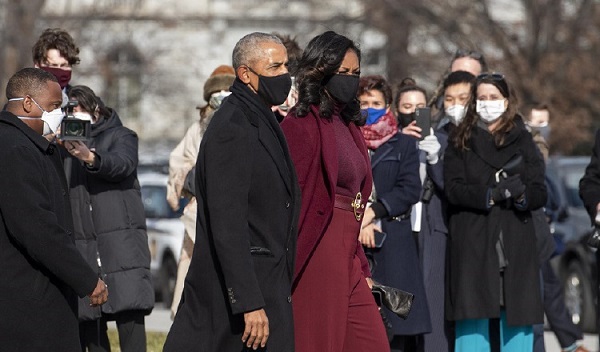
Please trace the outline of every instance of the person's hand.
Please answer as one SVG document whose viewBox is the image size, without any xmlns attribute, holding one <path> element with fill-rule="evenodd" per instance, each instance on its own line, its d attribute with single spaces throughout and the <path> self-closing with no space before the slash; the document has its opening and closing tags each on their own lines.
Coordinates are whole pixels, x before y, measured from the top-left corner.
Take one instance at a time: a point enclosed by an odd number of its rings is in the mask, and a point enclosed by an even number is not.
<svg viewBox="0 0 600 352">
<path fill-rule="evenodd" d="M 411 123 L 402 129 L 402 133 L 408 135 L 410 135 L 417 138 L 417 139 L 421 139 L 422 135 L 421 136 L 422 129 L 416 125 L 416 121 L 414 119 Z"/>
<path fill-rule="evenodd" d="M 439 159 L 439 154 L 441 146 L 437 138 L 433 132 L 433 129 L 431 129 L 431 134 L 425 137 L 423 140 L 419 141 L 418 146 L 419 149 L 425 151 L 427 155 L 426 156 L 427 161 L 431 166 L 437 163 Z"/>
<path fill-rule="evenodd" d="M 512 198 L 516 199 L 523 195 L 525 191 L 526 187 L 522 182 L 518 174 L 509 177 L 500 181 L 493 189 L 491 194 L 492 198 L 495 202 L 501 201 L 512 197 Z"/>
<path fill-rule="evenodd" d="M 92 293 L 88 295 L 90 299 L 90 306 L 98 306 L 103 304 L 107 301 L 108 297 L 108 289 L 106 284 L 100 279 L 98 279 L 97 285 Z"/>
<path fill-rule="evenodd" d="M 264 309 L 261 309 L 245 313 L 244 314 L 245 329 L 242 338 L 243 343 L 245 343 L 247 347 L 256 350 L 259 346 L 263 348 L 265 347 L 269 336 L 269 323 Z"/>
<path fill-rule="evenodd" d="M 363 246 L 367 247 L 368 248 L 375 248 L 375 231 L 381 232 L 381 228 L 377 226 L 373 223 L 372 223 L 361 229 L 359 236 L 359 240 Z"/>
<path fill-rule="evenodd" d="M 373 285 L 373 281 L 372 278 L 368 277 L 365 278 L 367 283 L 369 287 L 369 289 L 372 289 Z"/>
<path fill-rule="evenodd" d="M 79 141 L 65 141 L 64 146 L 71 155 L 84 162 L 90 164 L 94 164 L 95 155 L 85 144 Z"/>
</svg>

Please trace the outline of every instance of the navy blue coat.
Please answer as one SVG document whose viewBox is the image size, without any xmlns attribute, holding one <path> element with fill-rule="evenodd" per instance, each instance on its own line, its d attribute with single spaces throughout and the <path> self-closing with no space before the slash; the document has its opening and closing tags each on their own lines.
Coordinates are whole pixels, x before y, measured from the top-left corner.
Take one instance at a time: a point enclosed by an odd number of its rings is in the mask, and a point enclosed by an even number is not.
<svg viewBox="0 0 600 352">
<path fill-rule="evenodd" d="M 417 246 L 412 233 L 410 219 L 399 221 L 392 219 L 407 212 L 419 199 L 422 187 L 419 175 L 419 157 L 414 138 L 398 133 L 377 149 L 373 155 L 371 161 L 377 201 L 384 205 L 389 215 L 388 219 L 382 219 L 382 230 L 387 233 L 387 237 L 381 249 L 372 251 L 376 263 L 373 273 L 373 278 L 378 282 L 413 293 L 415 298 L 411 312 L 407 320 L 402 320 L 390 311 L 386 312 L 395 335 L 412 335 L 431 331 L 430 322 L 421 269 L 419 262 Z"/>
</svg>

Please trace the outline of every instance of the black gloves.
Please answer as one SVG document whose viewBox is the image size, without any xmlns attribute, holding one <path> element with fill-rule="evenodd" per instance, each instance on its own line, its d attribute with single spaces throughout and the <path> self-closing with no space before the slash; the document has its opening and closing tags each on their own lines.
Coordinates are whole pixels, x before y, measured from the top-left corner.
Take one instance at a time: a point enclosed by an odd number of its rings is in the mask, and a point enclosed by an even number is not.
<svg viewBox="0 0 600 352">
<path fill-rule="evenodd" d="M 491 193 L 491 197 L 494 202 L 502 201 L 512 197 L 514 199 L 518 199 L 525 192 L 526 186 L 522 182 L 519 175 L 512 175 L 505 179 L 503 179 L 492 189 Z"/>
</svg>

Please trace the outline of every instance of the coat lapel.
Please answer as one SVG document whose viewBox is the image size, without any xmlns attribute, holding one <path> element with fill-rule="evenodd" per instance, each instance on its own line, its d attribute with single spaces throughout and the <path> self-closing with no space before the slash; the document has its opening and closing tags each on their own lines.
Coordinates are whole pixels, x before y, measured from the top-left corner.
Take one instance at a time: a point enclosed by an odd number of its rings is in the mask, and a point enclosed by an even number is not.
<svg viewBox="0 0 600 352">
<path fill-rule="evenodd" d="M 287 147 L 286 141 L 282 131 L 275 118 L 272 111 L 262 102 L 256 93 L 254 93 L 240 81 L 237 78 L 231 88 L 245 104 L 250 109 L 249 113 L 257 117 L 253 124 L 257 125 L 259 140 L 273 160 L 277 168 L 289 194 L 293 196 L 292 184 L 296 181 L 292 172 L 291 161 Z"/>
</svg>

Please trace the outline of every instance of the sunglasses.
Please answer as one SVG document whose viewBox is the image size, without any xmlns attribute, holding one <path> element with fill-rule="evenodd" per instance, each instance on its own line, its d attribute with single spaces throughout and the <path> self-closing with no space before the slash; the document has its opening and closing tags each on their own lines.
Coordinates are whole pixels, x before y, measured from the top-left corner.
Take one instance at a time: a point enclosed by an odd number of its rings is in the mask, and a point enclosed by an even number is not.
<svg viewBox="0 0 600 352">
<path fill-rule="evenodd" d="M 485 79 L 490 79 L 494 81 L 504 81 L 505 76 L 503 74 L 499 73 L 483 73 L 479 75 L 475 78 L 479 81 Z"/>
<path fill-rule="evenodd" d="M 477 60 L 481 60 L 483 57 L 483 56 L 480 52 L 462 49 L 458 49 L 455 54 L 455 59 L 463 57 L 469 57 Z"/>
</svg>

